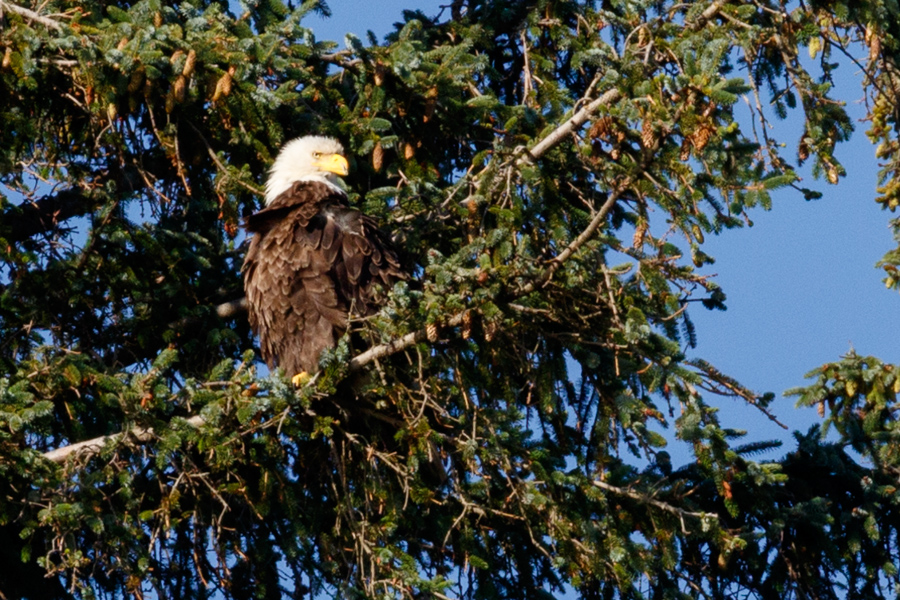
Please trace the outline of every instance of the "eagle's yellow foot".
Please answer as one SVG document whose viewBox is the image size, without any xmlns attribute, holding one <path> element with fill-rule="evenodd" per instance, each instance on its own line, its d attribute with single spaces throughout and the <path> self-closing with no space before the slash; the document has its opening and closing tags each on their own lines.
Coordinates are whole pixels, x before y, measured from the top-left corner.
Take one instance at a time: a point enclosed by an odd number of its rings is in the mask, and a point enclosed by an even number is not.
<svg viewBox="0 0 900 600">
<path fill-rule="evenodd" d="M 303 386 L 311 380 L 310 374 L 304 371 L 302 371 L 291 378 L 293 385 L 298 388 Z"/>
</svg>

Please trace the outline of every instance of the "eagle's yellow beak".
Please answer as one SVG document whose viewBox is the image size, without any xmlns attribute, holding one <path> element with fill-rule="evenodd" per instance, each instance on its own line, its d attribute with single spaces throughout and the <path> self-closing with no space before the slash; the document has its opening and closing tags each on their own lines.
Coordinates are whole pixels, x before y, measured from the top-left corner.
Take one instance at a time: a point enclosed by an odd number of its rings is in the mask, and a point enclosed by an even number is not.
<svg viewBox="0 0 900 600">
<path fill-rule="evenodd" d="M 346 158 L 339 154 L 323 155 L 319 160 L 314 163 L 314 166 L 328 172 L 341 176 L 346 176 L 349 172 L 349 164 Z"/>
</svg>

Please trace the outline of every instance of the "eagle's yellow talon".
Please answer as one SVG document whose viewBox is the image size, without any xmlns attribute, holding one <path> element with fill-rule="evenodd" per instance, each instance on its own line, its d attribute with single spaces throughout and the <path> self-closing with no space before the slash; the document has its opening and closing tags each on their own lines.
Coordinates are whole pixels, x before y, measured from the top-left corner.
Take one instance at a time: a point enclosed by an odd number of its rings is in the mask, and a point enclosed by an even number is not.
<svg viewBox="0 0 900 600">
<path fill-rule="evenodd" d="M 310 381 L 311 377 L 307 372 L 303 371 L 293 376 L 291 380 L 294 386 L 299 388 L 303 386 Z"/>
</svg>

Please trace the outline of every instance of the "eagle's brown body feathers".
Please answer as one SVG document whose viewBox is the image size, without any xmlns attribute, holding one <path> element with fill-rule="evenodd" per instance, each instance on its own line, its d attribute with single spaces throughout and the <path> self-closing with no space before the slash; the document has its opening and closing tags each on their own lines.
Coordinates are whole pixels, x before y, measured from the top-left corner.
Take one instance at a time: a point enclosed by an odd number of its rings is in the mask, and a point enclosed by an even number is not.
<svg viewBox="0 0 900 600">
<path fill-rule="evenodd" d="M 367 316 L 377 311 L 379 290 L 388 291 L 396 280 L 407 279 L 390 240 L 377 227 L 373 219 L 349 207 L 345 195 L 326 183 L 315 181 L 297 181 L 248 219 L 247 228 L 253 235 L 244 264 L 244 277 L 251 327 L 259 335 L 261 353 L 271 369 L 280 365 L 288 375 L 317 372 L 320 355 L 324 349 L 333 347 L 347 329 L 349 315 Z"/>
</svg>

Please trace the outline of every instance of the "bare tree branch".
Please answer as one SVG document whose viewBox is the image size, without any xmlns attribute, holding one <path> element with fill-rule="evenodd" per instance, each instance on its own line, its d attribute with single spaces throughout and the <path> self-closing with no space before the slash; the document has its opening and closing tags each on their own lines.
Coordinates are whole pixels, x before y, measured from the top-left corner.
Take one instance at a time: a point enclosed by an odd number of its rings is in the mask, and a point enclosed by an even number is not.
<svg viewBox="0 0 900 600">
<path fill-rule="evenodd" d="M 24 17 L 30 20 L 41 24 L 57 31 L 62 31 L 62 25 L 56 21 L 47 17 L 45 17 L 27 8 L 14 4 L 0 0 L 0 11 L 6 10 Z"/>
<path fill-rule="evenodd" d="M 519 159 L 519 163 L 533 162 L 543 156 L 546 152 L 559 143 L 565 138 L 584 124 L 600 107 L 610 105 L 621 99 L 621 92 L 615 88 L 609 90 L 577 111 L 574 115 L 532 147 Z"/>
<path fill-rule="evenodd" d="M 530 282 L 520 289 L 518 296 L 522 296 L 530 293 L 550 280 L 556 271 L 595 234 L 619 199 L 633 179 L 629 176 L 622 186 L 610 193 L 607 199 L 582 232 L 565 248 L 556 256 L 549 261 L 549 265 L 536 280 Z"/>
<path fill-rule="evenodd" d="M 76 443 L 47 452 L 43 454 L 44 458 L 56 463 L 64 463 L 68 457 L 73 456 L 81 458 L 89 458 L 99 453 L 106 444 L 125 438 L 129 438 L 143 443 L 151 440 L 154 434 L 154 429 L 136 426 L 124 432 L 100 437 Z M 185 420 L 187 424 L 197 427 L 201 426 L 205 421 L 203 417 L 198 414 Z"/>
<path fill-rule="evenodd" d="M 428 336 L 426 328 L 417 331 L 409 333 L 386 344 L 373 347 L 357 356 L 352 359 L 349 364 L 349 370 L 352 372 L 359 370 L 364 366 L 373 361 L 399 352 L 415 344 L 426 340 Z M 447 320 L 441 323 L 442 326 L 451 327 L 455 327 L 461 324 L 466 310 L 451 317 Z"/>
<path fill-rule="evenodd" d="M 633 490 L 612 485 L 603 481 L 593 479 L 592 484 L 596 487 L 611 492 L 617 495 L 628 497 L 643 504 L 648 504 L 657 508 L 675 515 L 681 519 L 682 529 L 684 533 L 688 533 L 684 523 L 684 517 L 689 517 L 704 520 L 711 520 L 718 521 L 718 515 L 714 513 L 688 511 L 672 505 L 650 497 L 647 495 Z"/>
<path fill-rule="evenodd" d="M 216 314 L 221 318 L 229 318 L 247 310 L 248 308 L 248 303 L 245 296 L 241 298 L 220 304 L 216 308 Z"/>
<path fill-rule="evenodd" d="M 696 20 L 688 24 L 689 28 L 693 30 L 696 30 L 700 28 L 704 25 L 718 13 L 727 2 L 726 0 L 715 0 L 700 14 Z"/>
</svg>

